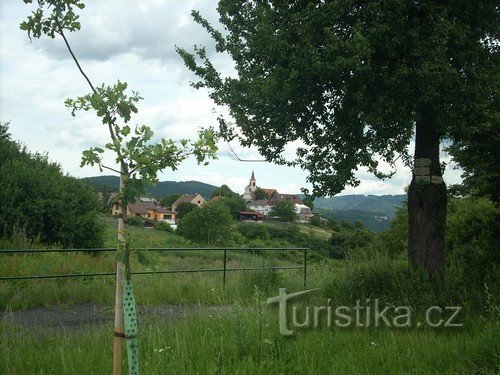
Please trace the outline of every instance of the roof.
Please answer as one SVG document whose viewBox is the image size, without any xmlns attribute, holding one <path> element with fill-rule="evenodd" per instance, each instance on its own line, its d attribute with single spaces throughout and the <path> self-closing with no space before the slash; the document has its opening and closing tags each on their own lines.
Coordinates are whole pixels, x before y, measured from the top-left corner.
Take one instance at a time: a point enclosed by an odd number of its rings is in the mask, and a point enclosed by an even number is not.
<svg viewBox="0 0 500 375">
<path fill-rule="evenodd" d="M 281 194 L 277 193 L 272 196 L 269 200 L 269 204 L 274 204 L 280 201 L 285 200 L 289 200 L 297 204 L 303 204 L 302 200 L 301 199 L 298 195 L 292 194 Z"/>
<path fill-rule="evenodd" d="M 268 205 L 269 201 L 268 199 L 263 199 L 259 200 L 256 200 L 248 203 L 249 206 L 264 206 Z"/>
<path fill-rule="evenodd" d="M 130 211 L 137 214 L 147 214 L 149 210 L 153 210 L 160 213 L 168 213 L 172 212 L 158 204 L 155 200 L 151 198 L 146 198 L 140 197 L 135 199 L 135 201 L 128 206 Z"/>
<path fill-rule="evenodd" d="M 239 214 L 244 215 L 249 215 L 264 216 L 262 213 L 255 211 L 239 211 Z"/>
<path fill-rule="evenodd" d="M 278 193 L 276 189 L 265 188 L 261 190 L 265 191 L 264 192 L 270 196 L 274 195 L 272 194 L 276 194 Z"/>
<path fill-rule="evenodd" d="M 117 198 L 118 193 L 114 192 L 111 192 L 108 200 L 108 204 L 116 202 L 115 201 L 116 196 Z"/>
<path fill-rule="evenodd" d="M 185 194 L 178 198 L 172 205 L 172 207 L 177 206 L 181 203 L 187 202 L 191 202 L 198 194 Z"/>
</svg>

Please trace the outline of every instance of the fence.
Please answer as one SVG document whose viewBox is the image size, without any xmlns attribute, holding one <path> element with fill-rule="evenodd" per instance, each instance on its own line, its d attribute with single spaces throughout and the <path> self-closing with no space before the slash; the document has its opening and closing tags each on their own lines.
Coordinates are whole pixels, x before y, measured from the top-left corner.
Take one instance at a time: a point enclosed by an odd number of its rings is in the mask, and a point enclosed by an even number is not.
<svg viewBox="0 0 500 375">
<path fill-rule="evenodd" d="M 223 276 L 223 286 L 226 286 L 226 278 L 227 272 L 262 270 L 292 270 L 303 269 L 303 285 L 306 286 L 307 278 L 307 253 L 309 248 L 296 247 L 272 248 L 217 248 L 213 247 L 203 248 L 181 247 L 179 248 L 141 248 L 135 249 L 140 251 L 157 252 L 198 251 L 219 251 L 223 252 L 223 268 L 217 269 L 190 269 L 176 270 L 148 271 L 130 272 L 134 275 L 159 274 L 182 273 L 217 272 L 222 272 Z M 303 266 L 291 266 L 253 267 L 227 268 L 227 256 L 229 251 L 291 251 L 289 250 L 303 252 Z M 116 248 L 95 248 L 93 249 L 6 249 L 0 250 L 0 255 L 5 254 L 22 254 L 61 253 L 87 252 L 89 253 L 116 252 Z M 71 278 L 101 276 L 112 276 L 116 274 L 115 272 L 105 272 L 103 273 L 86 273 L 66 274 L 44 275 L 8 276 L 0 276 L 0 281 L 9 280 L 51 279 L 64 278 Z"/>
</svg>

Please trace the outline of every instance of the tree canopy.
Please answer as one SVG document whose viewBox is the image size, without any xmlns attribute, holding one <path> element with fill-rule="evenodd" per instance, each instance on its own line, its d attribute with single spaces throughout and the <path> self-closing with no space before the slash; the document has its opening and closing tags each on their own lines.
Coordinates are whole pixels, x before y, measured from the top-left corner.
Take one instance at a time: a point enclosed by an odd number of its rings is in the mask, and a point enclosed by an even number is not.
<svg viewBox="0 0 500 375">
<path fill-rule="evenodd" d="M 494 127 L 498 122 L 498 88 L 500 84 L 497 31 L 498 23 L 497 1 L 456 2 L 428 1 L 371 1 L 362 3 L 350 1 L 241 1 L 221 0 L 218 5 L 219 19 L 225 30 L 220 32 L 194 10 L 193 16 L 210 34 L 216 43 L 217 51 L 226 53 L 235 61 L 236 77 L 223 77 L 215 68 L 203 47 L 195 47 L 195 55 L 178 48 L 187 66 L 201 78 L 194 86 L 208 88 L 215 103 L 228 106 L 233 121 L 220 117 L 221 130 L 230 138 L 237 138 L 245 145 L 255 145 L 268 160 L 285 163 L 282 153 L 286 143 L 298 142 L 297 158 L 291 162 L 307 170 L 316 195 L 332 195 L 341 191 L 346 184 L 355 185 L 359 182 L 354 174 L 360 166 L 380 177 L 388 176 L 381 167 L 384 161 L 391 166 L 400 157 L 409 164 L 408 146 L 413 135 L 415 123 L 428 111 L 437 125 L 438 138 L 469 144 L 470 139 L 478 136 L 485 128 L 498 135 Z"/>
<path fill-rule="evenodd" d="M 297 218 L 297 214 L 295 210 L 295 205 L 292 201 L 288 200 L 281 200 L 274 205 L 271 210 L 269 214 L 270 217 L 275 218 L 280 221 L 288 222 L 292 222 Z"/>
<path fill-rule="evenodd" d="M 0 235 L 10 236 L 15 226 L 23 227 L 29 239 L 39 238 L 43 244 L 58 244 L 65 247 L 88 248 L 95 248 L 103 245 L 103 228 L 98 216 L 100 209 L 100 205 L 90 186 L 77 179 L 63 174 L 60 166 L 50 161 L 47 155 L 29 152 L 24 146 L 11 140 L 8 131 L 8 125 L 0 123 L 0 196 L 1 207 L 0 214 Z"/>
<path fill-rule="evenodd" d="M 244 146 L 255 146 L 268 161 L 302 167 L 309 172 L 307 179 L 312 185 L 312 196 L 334 195 L 342 191 L 346 185 L 358 186 L 357 172 L 360 167 L 382 179 L 395 174 L 398 159 L 414 169 L 408 192 L 409 258 L 414 268 L 423 267 L 432 275 L 443 273 L 445 262 L 445 232 L 447 189 L 442 177 L 443 169 L 440 160 L 440 143 L 446 140 L 450 150 L 465 167 L 466 176 L 487 175 L 475 180 L 487 190 L 498 186 L 497 157 L 494 151 L 499 137 L 498 122 L 500 76 L 498 28 L 499 20 L 498 3 L 492 0 L 444 2 L 440 1 L 377 0 L 360 2 L 350 0 L 328 1 L 242 1 L 220 0 L 218 4 L 219 20 L 224 30 L 218 31 L 199 12 L 193 11 L 194 20 L 203 26 L 215 42 L 216 51 L 228 54 L 234 62 L 235 76 L 224 77 L 217 71 L 204 47 L 194 46 L 194 53 L 177 48 L 187 67 L 201 79 L 192 86 L 207 89 L 215 104 L 228 106 L 230 118 L 219 116 L 220 132 L 227 140 L 236 139 Z M 285 145 L 297 145 L 295 159 L 289 160 L 284 157 Z M 408 149 L 411 139 L 415 139 L 414 162 Z"/>
<path fill-rule="evenodd" d="M 189 213 L 179 222 L 178 231 L 186 238 L 199 243 L 210 245 L 221 245 L 228 241 L 231 237 L 233 220 L 229 211 L 225 206 L 215 201 L 210 201 L 200 207 L 196 208 Z"/>
</svg>

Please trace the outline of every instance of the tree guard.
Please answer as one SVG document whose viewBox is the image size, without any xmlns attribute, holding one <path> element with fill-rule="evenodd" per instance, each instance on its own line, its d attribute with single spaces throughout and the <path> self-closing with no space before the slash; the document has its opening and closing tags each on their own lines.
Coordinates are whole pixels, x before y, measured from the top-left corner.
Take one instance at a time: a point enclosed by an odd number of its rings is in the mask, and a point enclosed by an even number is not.
<svg viewBox="0 0 500 375">
<path fill-rule="evenodd" d="M 126 344 L 128 361 L 129 373 L 131 375 L 139 375 L 138 367 L 139 363 L 138 356 L 137 329 L 137 321 L 136 306 L 132 283 L 131 280 L 126 280 L 125 283 L 123 303 L 124 317 L 124 325 Z"/>
</svg>

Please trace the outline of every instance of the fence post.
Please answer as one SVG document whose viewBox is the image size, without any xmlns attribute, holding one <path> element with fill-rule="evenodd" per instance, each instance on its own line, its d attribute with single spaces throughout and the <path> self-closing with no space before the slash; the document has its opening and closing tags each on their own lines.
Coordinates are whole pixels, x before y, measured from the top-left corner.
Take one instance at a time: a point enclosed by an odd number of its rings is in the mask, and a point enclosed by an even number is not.
<svg viewBox="0 0 500 375">
<path fill-rule="evenodd" d="M 225 287 L 226 283 L 226 278 L 227 260 L 227 249 L 224 249 L 223 269 L 223 287 Z"/>
<path fill-rule="evenodd" d="M 306 287 L 307 268 L 307 249 L 304 249 L 304 267 L 303 282 L 303 286 Z"/>
</svg>

